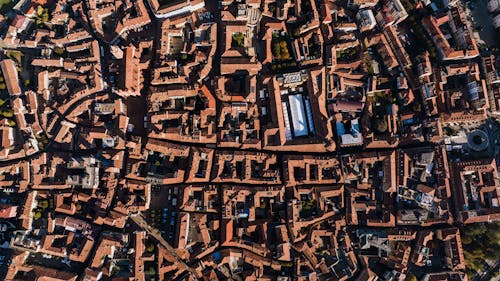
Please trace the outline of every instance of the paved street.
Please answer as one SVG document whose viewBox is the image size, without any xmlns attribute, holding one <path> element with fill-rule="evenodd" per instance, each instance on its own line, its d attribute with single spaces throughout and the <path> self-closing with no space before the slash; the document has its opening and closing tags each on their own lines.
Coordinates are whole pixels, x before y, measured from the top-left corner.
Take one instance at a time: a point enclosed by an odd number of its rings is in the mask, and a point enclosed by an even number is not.
<svg viewBox="0 0 500 281">
<path fill-rule="evenodd" d="M 151 236 L 159 242 L 161 246 L 162 246 L 175 258 L 177 262 L 181 265 L 188 271 L 191 273 L 191 280 L 197 280 L 197 275 L 195 270 L 187 265 L 177 254 L 175 250 L 168 242 L 164 240 L 160 233 L 152 228 L 144 219 L 142 215 L 138 214 L 139 215 L 132 215 L 131 218 L 141 229 L 145 231 Z"/>
</svg>

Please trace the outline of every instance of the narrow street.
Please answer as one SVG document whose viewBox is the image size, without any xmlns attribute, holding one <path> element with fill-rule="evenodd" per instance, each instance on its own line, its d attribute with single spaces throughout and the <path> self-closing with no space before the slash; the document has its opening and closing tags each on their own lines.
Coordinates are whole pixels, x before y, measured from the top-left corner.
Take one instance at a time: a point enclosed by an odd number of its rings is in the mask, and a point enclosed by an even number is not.
<svg viewBox="0 0 500 281">
<path fill-rule="evenodd" d="M 157 240 L 160 244 L 162 246 L 174 257 L 179 264 L 183 266 L 186 270 L 190 272 L 191 276 L 191 280 L 198 280 L 197 274 L 195 270 L 186 264 L 177 254 L 172 246 L 166 241 L 163 238 L 159 232 L 152 229 L 150 225 L 144 220 L 143 216 L 139 214 L 140 215 L 132 215 L 131 218 L 140 228 L 148 233 L 152 237 Z"/>
</svg>

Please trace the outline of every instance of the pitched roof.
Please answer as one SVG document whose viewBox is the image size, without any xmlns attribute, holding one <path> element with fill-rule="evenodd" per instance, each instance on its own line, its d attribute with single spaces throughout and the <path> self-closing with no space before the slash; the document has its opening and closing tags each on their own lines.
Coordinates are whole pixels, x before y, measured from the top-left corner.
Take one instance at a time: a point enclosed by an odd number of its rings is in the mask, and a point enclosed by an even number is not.
<svg viewBox="0 0 500 281">
<path fill-rule="evenodd" d="M 21 93 L 21 89 L 19 85 L 19 79 L 17 70 L 14 61 L 10 59 L 5 59 L 0 62 L 0 64 L 7 87 L 7 89 L 10 95 L 20 95 Z"/>
</svg>

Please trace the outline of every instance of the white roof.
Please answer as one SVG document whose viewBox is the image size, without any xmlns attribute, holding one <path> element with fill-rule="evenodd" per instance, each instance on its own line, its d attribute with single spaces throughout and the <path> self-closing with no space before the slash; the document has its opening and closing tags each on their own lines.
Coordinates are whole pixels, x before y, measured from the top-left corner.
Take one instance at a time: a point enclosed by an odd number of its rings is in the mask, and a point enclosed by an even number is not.
<svg viewBox="0 0 500 281">
<path fill-rule="evenodd" d="M 290 109 L 292 122 L 295 137 L 304 136 L 308 134 L 308 129 L 307 129 L 305 112 L 304 108 L 303 99 L 301 94 L 297 94 L 293 95 L 290 95 L 289 98 Z"/>
</svg>

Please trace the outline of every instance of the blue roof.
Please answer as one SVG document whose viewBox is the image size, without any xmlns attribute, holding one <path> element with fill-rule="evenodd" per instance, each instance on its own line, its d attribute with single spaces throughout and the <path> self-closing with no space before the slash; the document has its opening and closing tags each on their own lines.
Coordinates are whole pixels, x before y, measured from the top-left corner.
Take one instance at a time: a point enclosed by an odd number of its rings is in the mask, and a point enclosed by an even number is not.
<svg viewBox="0 0 500 281">
<path fill-rule="evenodd" d="M 345 129 L 343 123 L 339 122 L 336 122 L 336 126 L 337 132 L 339 136 L 345 134 Z"/>
</svg>

